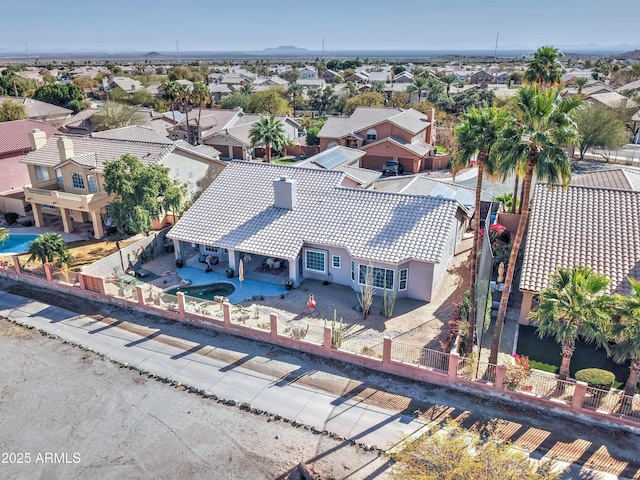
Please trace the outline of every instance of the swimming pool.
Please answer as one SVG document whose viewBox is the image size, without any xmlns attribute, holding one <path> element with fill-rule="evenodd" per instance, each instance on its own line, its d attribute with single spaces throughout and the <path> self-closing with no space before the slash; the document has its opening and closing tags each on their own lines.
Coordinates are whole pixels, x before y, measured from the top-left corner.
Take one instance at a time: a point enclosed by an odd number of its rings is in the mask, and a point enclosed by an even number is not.
<svg viewBox="0 0 640 480">
<path fill-rule="evenodd" d="M 22 252 L 27 251 L 29 244 L 39 236 L 37 235 L 22 235 L 10 234 L 7 240 L 0 247 L 0 254 L 14 253 L 18 253 Z"/>
<path fill-rule="evenodd" d="M 182 292 L 187 296 L 195 297 L 208 300 L 213 300 L 215 296 L 222 296 L 227 297 L 235 292 L 235 286 L 228 282 L 217 282 L 212 284 L 197 286 L 187 287 L 180 287 L 168 290 L 165 292 L 168 294 L 174 295 L 178 292 Z"/>
</svg>

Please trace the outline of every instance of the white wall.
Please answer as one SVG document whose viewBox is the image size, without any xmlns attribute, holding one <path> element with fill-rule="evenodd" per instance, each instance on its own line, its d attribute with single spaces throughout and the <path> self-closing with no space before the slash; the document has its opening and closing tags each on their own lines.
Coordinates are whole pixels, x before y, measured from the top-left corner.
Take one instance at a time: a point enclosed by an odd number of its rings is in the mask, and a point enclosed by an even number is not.
<svg viewBox="0 0 640 480">
<path fill-rule="evenodd" d="M 213 161 L 209 162 L 203 159 L 191 155 L 187 152 L 175 150 L 163 159 L 162 165 L 169 168 L 169 178 L 178 180 L 181 183 L 187 184 L 189 193 L 193 194 L 198 191 L 206 189 L 222 170 L 224 166 Z M 198 180 L 200 184 L 198 187 Z"/>
</svg>

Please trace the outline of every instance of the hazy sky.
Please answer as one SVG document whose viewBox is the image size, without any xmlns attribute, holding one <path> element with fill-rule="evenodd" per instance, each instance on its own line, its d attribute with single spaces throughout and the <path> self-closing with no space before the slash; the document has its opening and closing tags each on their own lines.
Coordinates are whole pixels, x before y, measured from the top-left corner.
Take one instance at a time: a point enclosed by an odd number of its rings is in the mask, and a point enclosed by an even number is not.
<svg viewBox="0 0 640 480">
<path fill-rule="evenodd" d="M 24 51 L 26 42 L 32 52 L 59 49 L 80 50 L 95 49 L 110 51 L 175 51 L 177 40 L 181 51 L 257 51 L 264 48 L 291 45 L 312 50 L 321 50 L 323 37 L 326 51 L 372 49 L 379 50 L 410 49 L 414 50 L 463 49 L 493 50 L 499 31 L 499 49 L 534 49 L 541 45 L 597 45 L 640 44 L 640 29 L 638 25 L 638 0 L 609 0 L 605 2 L 590 0 L 386 0 L 352 1 L 348 0 L 107 0 L 12 0 L 4 1 L 0 13 L 0 49 Z"/>
</svg>

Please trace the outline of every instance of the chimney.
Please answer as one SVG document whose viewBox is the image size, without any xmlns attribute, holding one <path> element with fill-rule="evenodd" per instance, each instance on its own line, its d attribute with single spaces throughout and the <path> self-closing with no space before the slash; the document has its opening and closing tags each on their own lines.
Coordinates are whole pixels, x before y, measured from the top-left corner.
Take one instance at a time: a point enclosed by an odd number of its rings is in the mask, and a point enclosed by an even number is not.
<svg viewBox="0 0 640 480">
<path fill-rule="evenodd" d="M 73 143 L 71 139 L 63 137 L 60 137 L 57 142 L 58 149 L 61 163 L 62 162 L 71 158 L 74 156 L 74 152 Z"/>
<path fill-rule="evenodd" d="M 29 137 L 32 151 L 37 150 L 45 145 L 47 141 L 46 133 L 43 131 L 38 129 L 34 129 L 33 131 L 29 133 Z"/>
<path fill-rule="evenodd" d="M 273 181 L 274 195 L 274 206 L 278 208 L 283 208 L 291 210 L 296 206 L 297 200 L 297 181 L 283 176 Z"/>
</svg>

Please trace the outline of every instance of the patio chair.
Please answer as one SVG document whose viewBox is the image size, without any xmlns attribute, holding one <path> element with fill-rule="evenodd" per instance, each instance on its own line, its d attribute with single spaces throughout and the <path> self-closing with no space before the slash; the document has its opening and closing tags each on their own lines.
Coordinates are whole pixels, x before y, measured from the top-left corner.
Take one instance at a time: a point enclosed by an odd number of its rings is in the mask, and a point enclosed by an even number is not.
<svg viewBox="0 0 640 480">
<path fill-rule="evenodd" d="M 135 282 L 136 281 L 135 277 L 124 272 L 121 266 L 117 265 L 119 266 L 114 267 L 114 274 L 117 279 L 122 279 L 126 284 L 130 284 Z"/>
</svg>

